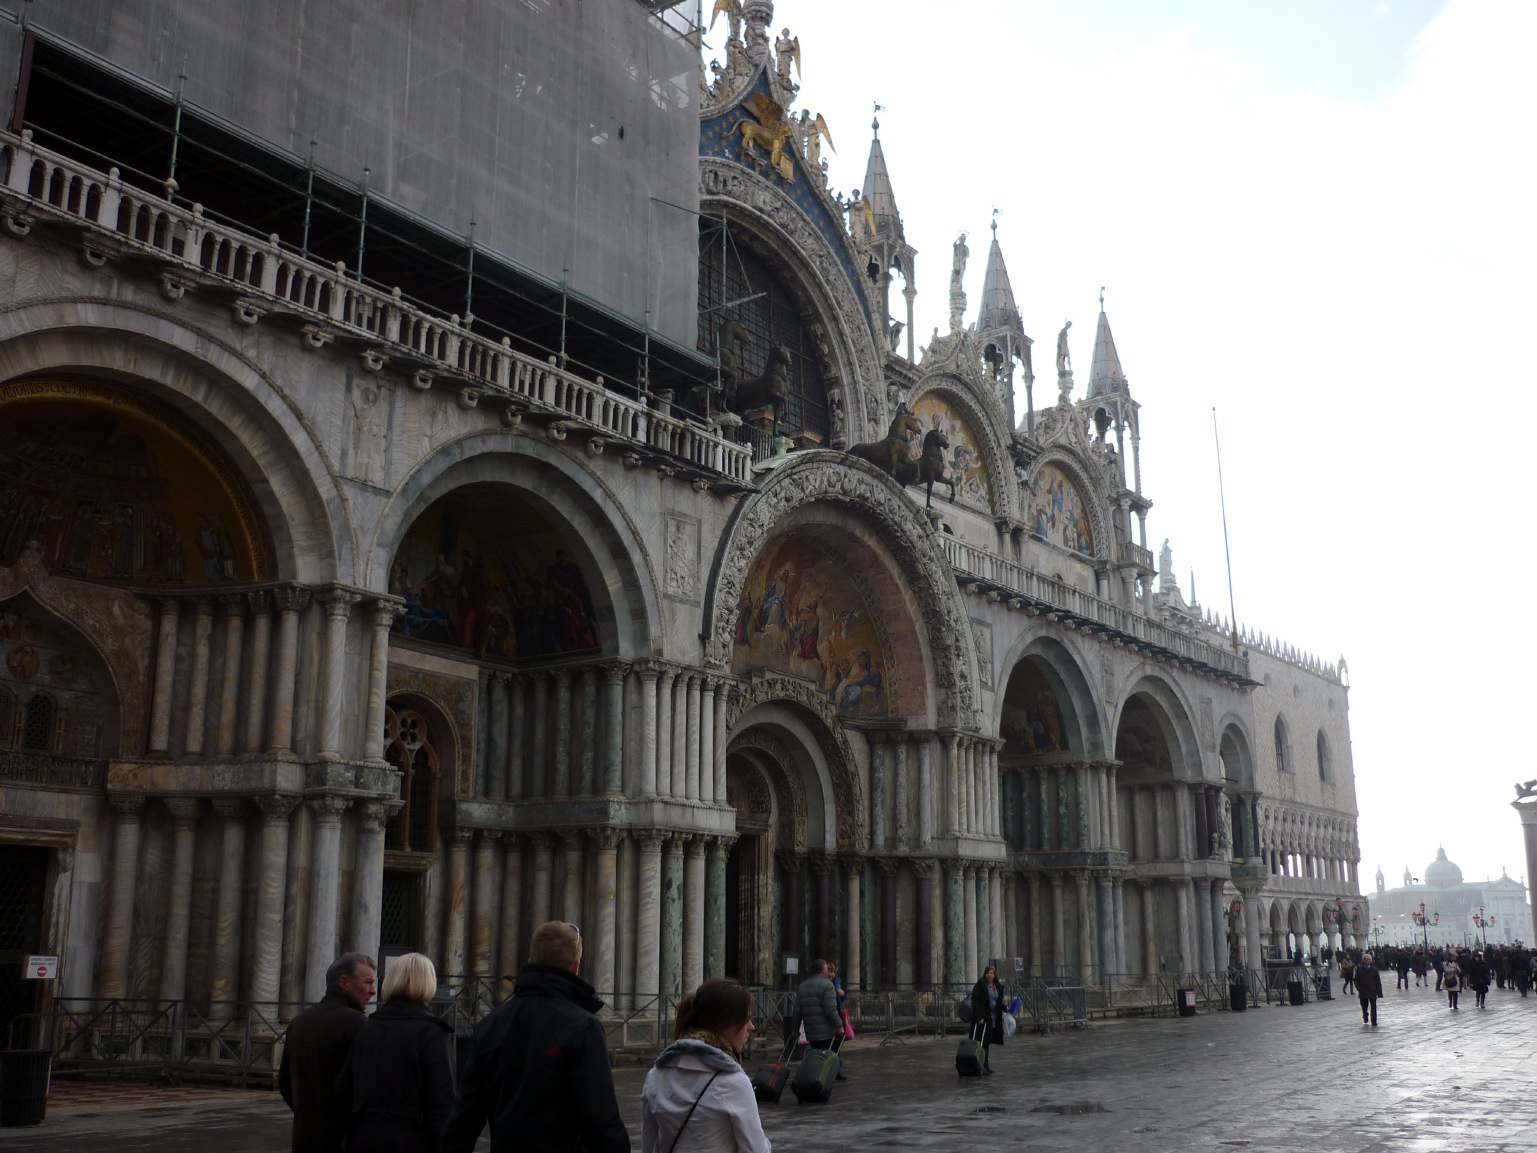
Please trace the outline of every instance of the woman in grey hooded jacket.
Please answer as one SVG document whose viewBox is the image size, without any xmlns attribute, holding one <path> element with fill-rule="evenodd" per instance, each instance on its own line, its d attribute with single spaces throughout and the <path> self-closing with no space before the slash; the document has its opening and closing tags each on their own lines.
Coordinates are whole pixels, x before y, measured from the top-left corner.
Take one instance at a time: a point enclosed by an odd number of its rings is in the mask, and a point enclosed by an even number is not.
<svg viewBox="0 0 1537 1153">
<path fill-rule="evenodd" d="M 764 1133 L 750 1079 L 739 1062 L 740 1051 L 754 1028 L 752 997 L 743 985 L 730 980 L 711 980 L 680 1001 L 675 1022 L 675 1040 L 659 1055 L 644 1082 L 642 1097 L 642 1153 L 771 1153 L 771 1144 Z"/>
</svg>

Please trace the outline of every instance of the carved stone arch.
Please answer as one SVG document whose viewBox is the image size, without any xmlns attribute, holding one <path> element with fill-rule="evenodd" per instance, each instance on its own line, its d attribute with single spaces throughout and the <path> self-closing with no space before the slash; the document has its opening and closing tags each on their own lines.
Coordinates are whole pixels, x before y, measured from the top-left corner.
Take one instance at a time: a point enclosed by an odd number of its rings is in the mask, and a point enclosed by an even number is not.
<svg viewBox="0 0 1537 1153">
<path fill-rule="evenodd" d="M 867 818 L 858 765 L 851 742 L 832 704 L 811 685 L 798 678 L 769 673 L 756 675 L 732 694 L 727 710 L 726 725 L 728 733 L 736 729 L 753 710 L 767 704 L 778 703 L 793 706 L 822 751 L 832 783 L 837 811 L 836 845 L 841 849 L 860 847 L 868 843 Z M 803 798 L 801 840 L 796 847 L 805 849 L 805 815 Z M 749 735 L 755 726 L 745 730 Z"/>
<path fill-rule="evenodd" d="M 743 227 L 768 248 L 787 281 L 803 296 L 830 335 L 823 369 L 830 390 L 841 387 L 843 407 L 850 421 L 859 420 L 859 433 L 852 425 L 847 434 L 851 443 L 882 434 L 890 415 L 884 412 L 882 356 L 876 344 L 869 313 L 851 285 L 829 241 L 797 204 L 772 182 L 740 165 L 708 157 L 700 158 L 701 214 L 723 216 L 729 223 Z"/>
<path fill-rule="evenodd" d="M 763 757 L 748 756 L 754 768 L 765 777 L 784 803 L 781 809 L 781 821 L 775 846 L 776 850 L 805 853 L 808 845 L 808 803 L 805 789 L 798 775 L 787 770 L 794 761 L 794 752 L 767 726 L 755 725 L 727 745 L 728 755 L 762 753 Z"/>
<path fill-rule="evenodd" d="M 474 760 L 472 739 L 477 711 L 476 701 L 477 685 L 475 681 L 391 663 L 387 680 L 386 701 L 405 700 L 425 714 L 433 727 L 434 743 L 438 752 L 440 777 L 445 791 L 445 801 L 454 797 L 466 798 L 474 795 Z M 453 811 L 446 803 L 443 811 Z"/>
<path fill-rule="evenodd" d="M 1092 479 L 1093 473 L 1076 454 L 1058 446 L 1047 450 L 1031 464 L 1025 487 L 1032 492 L 1037 478 L 1047 464 L 1053 465 L 1065 473 L 1086 499 L 1095 541 L 1095 558 L 1101 560 L 1113 560 L 1115 556 L 1114 535 L 1111 530 L 1105 495 L 1098 484 Z"/>
<path fill-rule="evenodd" d="M 369 588 L 387 589 L 390 567 L 400 543 L 418 517 L 442 496 L 472 484 L 504 485 L 534 499 L 554 519 L 580 532 L 596 566 L 588 585 L 597 598 L 599 590 L 606 594 L 615 651 L 607 654 L 638 658 L 652 655 L 653 641 L 661 632 L 662 599 L 657 568 L 643 535 L 627 511 L 627 504 L 597 475 L 568 454 L 532 437 L 514 437 L 511 453 L 505 432 L 476 433 L 445 444 L 424 459 L 394 492 L 378 518 L 374 535 L 365 552 Z"/>
<path fill-rule="evenodd" d="M 1239 773 L 1234 787 L 1245 790 L 1255 788 L 1257 768 L 1255 746 L 1247 721 L 1235 713 L 1227 711 L 1219 720 L 1217 725 L 1219 762 L 1225 762 L 1231 757 Z"/>
<path fill-rule="evenodd" d="M 0 351 L 4 360 L 4 381 L 11 389 L 31 383 L 21 378 L 88 378 L 129 386 L 151 400 L 171 405 L 203 431 L 244 482 L 268 532 L 277 579 L 314 582 L 356 582 L 351 506 L 327 445 L 296 398 L 252 358 L 218 332 L 188 322 L 185 314 L 140 305 L 131 301 L 73 296 L 35 299 L 0 311 Z"/>
<path fill-rule="evenodd" d="M 846 506 L 884 530 L 886 543 L 920 607 L 922 627 L 930 641 L 937 696 L 938 724 L 971 730 L 977 726 L 975 641 L 951 568 L 906 494 L 884 473 L 846 454 L 813 452 L 798 454 L 772 472 L 763 487 L 738 506 L 718 548 L 703 614 L 705 659 L 711 667 L 724 670 L 730 661 L 734 614 L 754 558 L 783 516 L 820 501 Z"/>
<path fill-rule="evenodd" d="M 150 655 L 154 625 L 150 603 L 125 590 L 52 577 L 46 572 L 36 551 L 28 549 L 13 567 L 0 567 L 0 605 L 19 595 L 28 596 L 43 612 L 57 619 L 60 629 L 79 636 L 101 662 L 114 694 L 116 746 L 126 754 L 138 754 L 146 745 L 145 723 L 149 714 Z"/>
<path fill-rule="evenodd" d="M 1143 665 L 1128 681 L 1128 688 L 1120 701 L 1113 729 L 1119 738 L 1121 723 L 1132 700 L 1141 696 L 1158 707 L 1150 709 L 1172 755 L 1176 754 L 1171 767 L 1176 780 L 1199 780 L 1203 778 L 1203 760 L 1194 721 L 1196 714 L 1194 704 L 1178 685 L 1168 680 L 1157 666 Z"/>
<path fill-rule="evenodd" d="M 911 408 L 926 395 L 937 394 L 959 410 L 965 420 L 983 439 L 982 449 L 992 494 L 991 514 L 995 517 L 1014 517 L 1018 515 L 1019 503 L 1016 493 L 1018 486 L 1015 480 L 1009 453 L 999 433 L 999 416 L 977 405 L 974 397 L 961 380 L 950 374 L 924 377 L 907 401 Z"/>
<path fill-rule="evenodd" d="M 1067 709 L 1061 719 L 1074 725 L 1079 740 L 1072 745 L 1086 759 L 1110 759 L 1113 755 L 1113 741 L 1107 741 L 1108 719 L 1090 680 L 1091 663 L 1077 639 L 1064 635 L 1044 622 L 1034 620 L 1015 640 L 1002 664 L 1008 671 L 999 677 L 1000 690 L 995 694 L 992 732 L 1002 735 L 1002 715 L 1007 701 L 1010 678 L 1021 663 L 1028 660 L 1036 661 L 1058 700 L 1059 710 L 1066 701 Z"/>
</svg>

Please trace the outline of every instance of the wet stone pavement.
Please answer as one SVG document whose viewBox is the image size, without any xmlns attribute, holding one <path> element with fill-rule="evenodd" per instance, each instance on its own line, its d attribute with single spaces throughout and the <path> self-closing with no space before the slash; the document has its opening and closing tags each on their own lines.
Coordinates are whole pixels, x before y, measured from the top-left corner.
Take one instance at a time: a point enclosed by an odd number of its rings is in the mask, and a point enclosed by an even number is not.
<svg viewBox="0 0 1537 1153">
<path fill-rule="evenodd" d="M 1103 1022 L 1046 1036 L 1023 1034 L 994 1052 L 995 1076 L 962 1082 L 953 1072 L 955 1037 L 886 1045 L 864 1036 L 847 1050 L 848 1081 L 838 1084 L 829 1106 L 800 1106 L 788 1091 L 780 1105 L 763 1107 L 764 1126 L 779 1153 L 845 1153 L 855 1150 L 1099 1153 L 1253 1149 L 1340 1153 L 1491 1152 L 1532 1148 L 1537 1139 L 1537 1101 L 1532 1076 L 1537 1049 L 1537 1000 L 1493 988 L 1486 1009 L 1448 1010 L 1444 996 L 1425 988 L 1387 993 L 1376 1029 L 1363 1025 L 1355 998 L 1176 1018 Z M 0 1150 L 61 1152 L 277 1153 L 288 1148 L 289 1115 L 276 1093 L 58 1082 L 42 1126 L 0 1130 Z M 640 1065 L 615 1070 L 619 1097 L 638 1153 Z"/>
</svg>

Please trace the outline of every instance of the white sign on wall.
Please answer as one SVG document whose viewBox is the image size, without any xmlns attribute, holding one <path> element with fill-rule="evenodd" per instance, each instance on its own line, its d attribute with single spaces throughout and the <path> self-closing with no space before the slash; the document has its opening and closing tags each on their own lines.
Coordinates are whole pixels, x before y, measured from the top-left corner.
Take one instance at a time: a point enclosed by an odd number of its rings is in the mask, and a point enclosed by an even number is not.
<svg viewBox="0 0 1537 1153">
<path fill-rule="evenodd" d="M 55 955 L 28 955 L 25 959 L 23 967 L 23 977 L 27 979 L 50 980 L 57 978 L 58 972 L 59 958 Z"/>
</svg>

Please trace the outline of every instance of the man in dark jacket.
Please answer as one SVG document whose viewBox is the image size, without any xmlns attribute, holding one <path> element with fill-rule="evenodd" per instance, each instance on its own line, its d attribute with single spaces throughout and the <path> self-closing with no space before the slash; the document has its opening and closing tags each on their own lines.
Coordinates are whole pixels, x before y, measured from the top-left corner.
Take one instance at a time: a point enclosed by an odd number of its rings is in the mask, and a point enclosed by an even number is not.
<svg viewBox="0 0 1537 1153">
<path fill-rule="evenodd" d="M 534 935 L 528 963 L 519 972 L 512 997 L 476 1025 L 470 1051 L 459 1076 L 457 1101 L 443 1136 L 442 1153 L 470 1153 L 489 1120 L 493 1153 L 569 1153 L 579 1148 L 585 1153 L 629 1153 L 629 1138 L 617 1103 L 603 1027 L 594 1015 L 602 1006 L 591 985 L 578 976 L 583 943 L 576 926 L 556 921 L 540 926 Z"/>
<path fill-rule="evenodd" d="M 810 1049 L 820 1051 L 832 1048 L 834 1039 L 842 1033 L 842 1022 L 838 1012 L 836 988 L 826 972 L 827 960 L 818 958 L 810 962 L 809 975 L 797 986 L 796 1005 Z"/>
<path fill-rule="evenodd" d="M 1383 992 L 1381 976 L 1374 963 L 1373 955 L 1368 953 L 1363 956 L 1361 965 L 1357 969 L 1355 975 L 1355 985 L 1363 1016 L 1363 1023 L 1368 1023 L 1373 1026 L 1377 1026 L 1377 1003 Z"/>
<path fill-rule="evenodd" d="M 279 1072 L 279 1090 L 293 1112 L 292 1153 L 339 1153 L 343 1146 L 346 1118 L 336 1100 L 335 1084 L 353 1041 L 365 1022 L 364 1009 L 375 993 L 376 973 L 373 959 L 361 953 L 346 953 L 327 970 L 327 990 L 321 1001 L 298 1014 L 288 1026 Z"/>
</svg>

